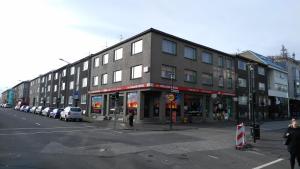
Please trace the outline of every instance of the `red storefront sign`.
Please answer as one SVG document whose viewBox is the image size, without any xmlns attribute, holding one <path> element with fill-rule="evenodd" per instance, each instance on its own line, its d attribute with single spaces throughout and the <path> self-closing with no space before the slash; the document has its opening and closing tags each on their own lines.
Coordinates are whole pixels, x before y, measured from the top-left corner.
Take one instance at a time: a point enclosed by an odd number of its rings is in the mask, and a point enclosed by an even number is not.
<svg viewBox="0 0 300 169">
<path fill-rule="evenodd" d="M 109 93 L 111 92 L 122 91 L 130 90 L 143 89 L 151 88 L 160 89 L 166 89 L 170 90 L 172 86 L 155 83 L 146 83 L 144 84 L 132 85 L 116 87 L 103 89 L 98 90 L 94 91 L 89 91 L 89 94 Z M 235 93 L 229 93 L 224 91 L 220 91 L 210 90 L 199 88 L 194 88 L 177 86 L 173 86 L 173 89 L 181 91 L 185 91 L 199 93 L 211 94 L 215 94 L 231 96 L 235 96 Z"/>
</svg>

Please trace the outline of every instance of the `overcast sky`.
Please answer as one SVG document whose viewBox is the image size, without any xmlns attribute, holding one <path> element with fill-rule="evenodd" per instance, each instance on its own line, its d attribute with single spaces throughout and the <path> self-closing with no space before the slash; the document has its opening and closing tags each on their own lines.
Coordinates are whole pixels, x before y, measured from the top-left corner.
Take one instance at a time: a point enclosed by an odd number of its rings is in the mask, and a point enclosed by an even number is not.
<svg viewBox="0 0 300 169">
<path fill-rule="evenodd" d="M 105 48 L 106 44 L 110 46 L 119 41 L 121 35 L 125 39 L 152 27 L 183 38 L 229 53 L 246 50 L 252 50 L 264 55 L 274 55 L 278 54 L 283 43 L 290 53 L 295 52 L 296 58 L 300 60 L 300 0 L 211 0 L 207 1 L 197 0 L 105 0 L 48 0 L 0 0 L 0 92 L 15 85 L 24 80 L 30 80 L 40 75 L 65 65 L 59 58 L 72 62 Z"/>
</svg>

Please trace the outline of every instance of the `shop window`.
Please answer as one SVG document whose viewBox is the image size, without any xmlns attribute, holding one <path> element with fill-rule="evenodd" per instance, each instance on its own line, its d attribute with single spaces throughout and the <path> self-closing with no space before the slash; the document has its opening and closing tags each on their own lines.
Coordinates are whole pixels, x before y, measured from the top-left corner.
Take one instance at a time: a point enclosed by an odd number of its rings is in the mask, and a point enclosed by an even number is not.
<svg viewBox="0 0 300 169">
<path fill-rule="evenodd" d="M 132 113 L 136 115 L 137 111 L 138 103 L 138 93 L 136 92 L 130 92 L 132 93 L 127 93 L 127 110 L 126 114 Z"/>
<path fill-rule="evenodd" d="M 97 113 L 101 114 L 102 113 L 103 103 L 103 96 L 93 96 L 91 99 L 91 103 L 92 101 L 91 106 L 92 106 L 91 108 L 91 112 L 93 113 Z"/>
</svg>

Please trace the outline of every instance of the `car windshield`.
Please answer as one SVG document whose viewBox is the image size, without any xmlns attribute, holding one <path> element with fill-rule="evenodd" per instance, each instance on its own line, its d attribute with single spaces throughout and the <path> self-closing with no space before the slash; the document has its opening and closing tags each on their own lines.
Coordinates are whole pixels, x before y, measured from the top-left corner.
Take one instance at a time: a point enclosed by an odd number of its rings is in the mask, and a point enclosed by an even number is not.
<svg viewBox="0 0 300 169">
<path fill-rule="evenodd" d="M 79 108 L 71 108 L 71 111 L 80 112 L 82 110 Z"/>
</svg>

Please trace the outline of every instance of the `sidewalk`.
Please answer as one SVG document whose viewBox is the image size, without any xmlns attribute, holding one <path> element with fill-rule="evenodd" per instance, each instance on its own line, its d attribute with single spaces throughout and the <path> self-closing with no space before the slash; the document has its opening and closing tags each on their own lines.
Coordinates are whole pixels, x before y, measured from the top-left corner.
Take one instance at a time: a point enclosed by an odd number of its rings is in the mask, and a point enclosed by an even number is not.
<svg viewBox="0 0 300 169">
<path fill-rule="evenodd" d="M 89 122 L 98 127 L 117 128 L 115 129 L 122 130 L 128 130 L 149 131 L 169 131 L 170 129 L 170 124 L 168 123 L 148 122 L 138 123 L 134 123 L 134 125 L 135 126 L 131 127 L 127 124 L 129 123 L 125 123 L 118 121 L 115 124 L 114 120 L 107 120 L 99 121 L 87 120 L 85 121 Z M 215 122 L 209 122 L 189 123 L 185 124 L 181 123 L 176 123 L 172 125 L 172 130 L 178 131 L 179 130 L 191 130 L 201 128 L 229 128 L 231 129 L 235 127 L 235 122 L 227 121 L 225 122 L 221 121 L 217 121 Z"/>
<path fill-rule="evenodd" d="M 290 124 L 290 120 L 285 120 L 283 121 L 275 121 L 265 122 L 262 124 L 261 125 L 261 130 L 268 131 L 278 130 L 285 129 L 289 126 L 287 125 Z"/>
</svg>

